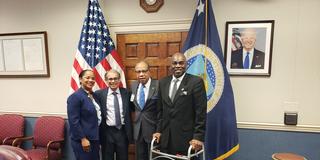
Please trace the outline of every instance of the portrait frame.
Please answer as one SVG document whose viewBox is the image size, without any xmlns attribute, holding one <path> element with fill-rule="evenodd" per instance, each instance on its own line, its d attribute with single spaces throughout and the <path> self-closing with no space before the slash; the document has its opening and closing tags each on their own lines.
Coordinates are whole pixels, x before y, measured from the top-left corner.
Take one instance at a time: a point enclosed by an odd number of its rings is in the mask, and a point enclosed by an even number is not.
<svg viewBox="0 0 320 160">
<path fill-rule="evenodd" d="M 226 21 L 225 46 L 224 55 L 226 65 L 229 75 L 240 76 L 271 76 L 272 52 L 273 46 L 274 24 L 274 20 L 261 20 L 257 21 Z M 245 56 L 248 54 L 249 56 Z"/>
<path fill-rule="evenodd" d="M 40 77 L 50 77 L 49 60 L 48 56 L 48 52 L 47 31 L 40 31 L 38 32 L 30 32 L 12 33 L 8 33 L 0 34 L 0 78 L 17 78 Z"/>
</svg>

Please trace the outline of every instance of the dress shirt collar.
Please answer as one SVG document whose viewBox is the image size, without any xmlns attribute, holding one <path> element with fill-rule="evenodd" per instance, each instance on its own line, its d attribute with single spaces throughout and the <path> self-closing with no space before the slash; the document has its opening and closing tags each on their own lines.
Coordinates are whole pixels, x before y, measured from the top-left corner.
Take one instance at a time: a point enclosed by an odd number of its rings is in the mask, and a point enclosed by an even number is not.
<svg viewBox="0 0 320 160">
<path fill-rule="evenodd" d="M 108 88 L 108 95 L 110 95 L 114 92 L 116 92 L 118 94 L 120 94 L 120 91 L 118 87 L 115 91 L 114 91 L 110 88 Z"/>
<path fill-rule="evenodd" d="M 249 53 L 249 55 L 252 55 L 254 51 L 253 47 L 251 50 L 247 51 L 248 50 L 243 49 L 243 52 L 242 52 L 245 57 L 248 51 Z"/>
<path fill-rule="evenodd" d="M 151 84 L 151 78 L 149 78 L 147 82 L 144 86 L 145 88 L 149 88 Z M 139 87 L 143 84 L 141 83 L 140 82 L 138 87 L 141 88 Z"/>
<path fill-rule="evenodd" d="M 186 73 L 184 73 L 181 77 L 177 78 L 172 75 L 172 79 L 171 82 L 172 82 L 176 79 L 178 79 L 180 83 L 182 81 Z"/>
</svg>

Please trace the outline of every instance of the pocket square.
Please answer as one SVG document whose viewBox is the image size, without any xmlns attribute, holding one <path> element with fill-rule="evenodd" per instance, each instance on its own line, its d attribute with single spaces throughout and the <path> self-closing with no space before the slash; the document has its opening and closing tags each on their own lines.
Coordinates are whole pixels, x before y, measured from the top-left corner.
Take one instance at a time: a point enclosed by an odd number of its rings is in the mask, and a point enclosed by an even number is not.
<svg viewBox="0 0 320 160">
<path fill-rule="evenodd" d="M 187 91 L 183 91 L 179 94 L 183 96 L 185 95 L 188 95 L 188 92 Z"/>
</svg>

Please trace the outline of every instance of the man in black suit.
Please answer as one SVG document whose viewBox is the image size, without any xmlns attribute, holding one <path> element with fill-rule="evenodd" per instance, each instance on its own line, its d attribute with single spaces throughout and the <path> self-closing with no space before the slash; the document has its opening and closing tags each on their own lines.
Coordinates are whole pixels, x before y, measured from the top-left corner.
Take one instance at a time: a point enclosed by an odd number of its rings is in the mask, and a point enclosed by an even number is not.
<svg viewBox="0 0 320 160">
<path fill-rule="evenodd" d="M 128 146 L 132 139 L 132 131 L 130 103 L 130 94 L 127 90 L 123 88 L 119 88 L 120 78 L 120 74 L 115 70 L 109 70 L 105 75 L 105 80 L 109 87 L 95 92 L 101 105 L 102 121 L 100 127 L 100 142 L 102 146 L 101 151 L 103 160 L 114 160 L 114 152 L 117 160 L 128 160 Z"/>
<path fill-rule="evenodd" d="M 134 132 L 133 133 L 136 146 L 136 160 L 149 160 L 150 144 L 152 139 L 152 135 L 156 129 L 156 121 L 158 110 L 157 111 L 158 89 L 158 81 L 150 78 L 150 74 L 148 62 L 142 61 L 137 63 L 135 67 L 136 77 L 137 75 L 137 81 L 134 81 L 131 86 L 132 95 L 131 98 L 135 112 L 133 123 L 133 128 Z"/>
<path fill-rule="evenodd" d="M 243 47 L 231 53 L 231 66 L 229 66 L 233 69 L 264 69 L 265 55 L 265 53 L 256 49 L 255 47 L 256 39 L 256 30 L 252 28 L 247 28 L 242 31 L 241 34 L 242 45 Z"/>
<path fill-rule="evenodd" d="M 153 136 L 160 143 L 162 151 L 171 154 L 182 154 L 186 155 L 189 146 L 192 145 L 194 150 L 200 150 L 203 144 L 205 134 L 206 118 L 207 102 L 206 93 L 203 80 L 199 77 L 185 73 L 186 65 L 186 57 L 181 53 L 177 53 L 172 56 L 172 64 L 171 64 L 173 75 L 164 78 L 159 81 L 159 95 L 158 106 L 160 109 L 158 117 L 159 121 L 157 125 L 157 132 Z"/>
</svg>

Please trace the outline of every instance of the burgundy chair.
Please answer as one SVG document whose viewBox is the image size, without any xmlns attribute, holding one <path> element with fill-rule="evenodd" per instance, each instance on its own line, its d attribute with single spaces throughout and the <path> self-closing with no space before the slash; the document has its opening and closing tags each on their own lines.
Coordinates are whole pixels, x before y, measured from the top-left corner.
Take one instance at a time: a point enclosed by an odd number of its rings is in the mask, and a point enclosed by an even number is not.
<svg viewBox="0 0 320 160">
<path fill-rule="evenodd" d="M 4 115 L 0 115 L 0 144 L 12 145 L 14 140 L 17 138 L 22 137 L 23 137 L 24 133 L 24 125 L 25 121 L 23 116 L 22 115 L 14 114 L 2 114 Z"/>
<path fill-rule="evenodd" d="M 64 139 L 64 134 L 65 122 L 63 118 L 54 116 L 43 116 L 38 118 L 37 117 L 34 128 L 33 136 L 22 138 L 18 138 L 18 139 L 14 141 L 14 145 L 17 144 L 21 144 L 22 141 L 31 140 L 33 140 L 32 146 L 33 146 L 31 150 L 26 150 L 28 156 L 33 160 L 58 160 L 62 159 L 62 150 Z"/>
<path fill-rule="evenodd" d="M 5 145 L 0 145 L 0 160 L 31 160 L 31 159 L 26 153 L 23 149 L 17 147 Z"/>
</svg>

